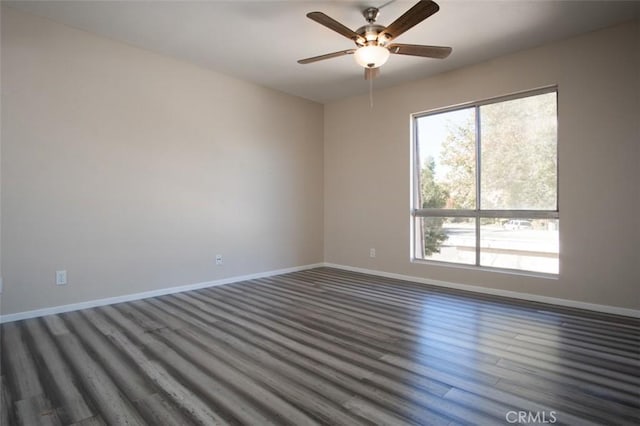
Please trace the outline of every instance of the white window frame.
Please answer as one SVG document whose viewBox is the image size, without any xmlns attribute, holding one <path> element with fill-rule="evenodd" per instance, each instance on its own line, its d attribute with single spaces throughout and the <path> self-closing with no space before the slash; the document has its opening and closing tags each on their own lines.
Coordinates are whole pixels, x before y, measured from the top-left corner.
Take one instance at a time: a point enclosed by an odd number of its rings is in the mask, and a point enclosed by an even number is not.
<svg viewBox="0 0 640 426">
<path fill-rule="evenodd" d="M 556 116 L 558 116 L 558 86 L 551 86 L 543 88 L 521 92 L 503 96 L 412 114 L 411 119 L 412 132 L 411 141 L 411 156 L 412 160 L 411 171 L 412 180 L 411 223 L 411 241 L 410 246 L 412 262 L 442 265 L 467 268 L 476 268 L 523 275 L 530 275 L 555 278 L 560 274 L 516 269 L 499 268 L 480 265 L 481 248 L 480 244 L 481 236 L 481 218 L 511 219 L 554 219 L 559 221 L 560 217 L 559 210 L 559 161 L 556 161 L 556 210 L 485 210 L 480 207 L 481 195 L 481 151 L 482 147 L 481 130 L 481 118 L 479 111 L 481 106 L 550 93 L 556 93 Z M 460 110 L 475 108 L 475 161 L 476 209 L 458 209 L 418 208 L 420 197 L 419 175 L 421 168 L 419 156 L 419 144 L 417 124 L 417 120 L 422 117 Z M 463 217 L 475 220 L 475 264 L 470 264 L 416 257 L 416 245 L 418 240 L 416 219 L 421 217 L 428 218 L 440 218 Z M 556 153 L 556 159 L 559 159 L 558 140 L 557 138 Z"/>
</svg>

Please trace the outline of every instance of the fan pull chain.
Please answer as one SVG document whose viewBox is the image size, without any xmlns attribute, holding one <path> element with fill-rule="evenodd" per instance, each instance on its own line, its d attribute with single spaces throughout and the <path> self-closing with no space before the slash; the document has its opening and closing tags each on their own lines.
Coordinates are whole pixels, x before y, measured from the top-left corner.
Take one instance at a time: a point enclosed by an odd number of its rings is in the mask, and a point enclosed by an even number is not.
<svg viewBox="0 0 640 426">
<path fill-rule="evenodd" d="M 370 78 L 369 81 L 369 93 L 370 109 L 373 109 L 374 104 L 373 97 L 373 78 Z"/>
</svg>

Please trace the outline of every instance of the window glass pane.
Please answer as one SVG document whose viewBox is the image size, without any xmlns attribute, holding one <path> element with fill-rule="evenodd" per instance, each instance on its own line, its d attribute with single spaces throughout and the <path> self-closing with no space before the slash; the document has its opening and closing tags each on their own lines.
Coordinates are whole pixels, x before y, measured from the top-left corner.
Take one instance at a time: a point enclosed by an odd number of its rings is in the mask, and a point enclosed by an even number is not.
<svg viewBox="0 0 640 426">
<path fill-rule="evenodd" d="M 557 211 L 557 92 L 546 93 L 473 106 L 454 111 L 438 112 L 415 119 L 415 178 L 414 209 L 457 209 L 467 217 L 436 217 L 444 212 L 423 211 L 414 220 L 414 257 L 420 259 L 556 274 L 559 270 L 558 219 L 520 219 L 480 218 L 489 210 L 518 210 L 520 215 L 540 216 L 537 211 Z M 476 222 L 480 222 L 480 236 L 476 236 Z"/>
<path fill-rule="evenodd" d="M 475 249 L 476 239 L 475 218 L 448 218 L 432 217 L 426 218 L 416 217 L 415 228 L 416 239 L 415 246 L 415 258 L 466 264 L 475 264 Z"/>
<path fill-rule="evenodd" d="M 416 156 L 419 163 L 418 190 L 418 199 L 417 208 L 474 209 L 476 204 L 475 165 L 475 108 L 458 110 L 416 118 L 417 139 Z"/>
<path fill-rule="evenodd" d="M 485 105 L 480 107 L 481 135 L 481 209 L 526 210 L 556 210 L 557 198 L 557 131 L 556 92 Z"/>
<path fill-rule="evenodd" d="M 538 219 L 534 220 L 518 219 L 507 220 L 503 219 L 483 219 L 481 220 L 480 239 L 480 260 L 481 266 L 486 266 L 557 274 L 559 270 L 559 250 L 558 219 Z"/>
</svg>

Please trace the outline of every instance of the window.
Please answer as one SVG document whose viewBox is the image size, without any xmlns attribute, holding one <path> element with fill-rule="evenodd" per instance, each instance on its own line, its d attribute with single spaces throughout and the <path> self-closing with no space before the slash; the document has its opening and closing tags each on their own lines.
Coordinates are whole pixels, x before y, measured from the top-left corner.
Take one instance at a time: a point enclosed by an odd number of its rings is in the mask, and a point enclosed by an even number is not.
<svg viewBox="0 0 640 426">
<path fill-rule="evenodd" d="M 426 113 L 413 115 L 414 134 L 413 157 L 412 255 L 413 259 L 555 274 L 559 272 L 559 235 L 557 144 L 557 89 L 551 88 Z"/>
</svg>

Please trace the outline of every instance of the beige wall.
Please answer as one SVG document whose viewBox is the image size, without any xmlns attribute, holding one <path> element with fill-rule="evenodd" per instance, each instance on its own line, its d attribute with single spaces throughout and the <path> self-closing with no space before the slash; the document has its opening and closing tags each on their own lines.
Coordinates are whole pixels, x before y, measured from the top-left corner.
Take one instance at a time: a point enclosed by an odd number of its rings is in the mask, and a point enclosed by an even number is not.
<svg viewBox="0 0 640 426">
<path fill-rule="evenodd" d="M 387 90 L 375 91 L 375 108 L 370 111 L 367 97 L 354 97 L 322 106 L 2 7 L 1 268 L 4 281 L 1 310 L 5 314 L 206 281 L 323 261 L 420 277 L 636 309 L 640 308 L 640 249 L 640 184 L 640 106 L 640 34 L 638 21 Z M 410 113 L 521 91 L 552 84 L 559 85 L 560 143 L 561 273 L 558 280 L 410 263 L 409 258 L 409 195 Z M 62 288 L 54 286 L 54 271 L 66 268 L 70 283 Z M 225 266 L 215 267 L 214 256 L 224 254 Z M 377 248 L 377 258 L 368 258 L 369 247 Z"/>
<path fill-rule="evenodd" d="M 2 314 L 6 314 L 319 262 L 323 260 L 323 112 L 322 105 L 293 97 L 9 9 L 2 9 L 2 270 L 4 278 Z M 63 288 L 54 286 L 55 270 L 67 269 L 69 284 Z M 224 255 L 224 266 L 216 267 L 214 259 L 217 253 Z"/>
<path fill-rule="evenodd" d="M 509 56 L 391 89 L 374 91 L 375 107 L 370 111 L 368 97 L 356 97 L 325 105 L 325 262 L 433 279 L 634 309 L 640 308 L 640 115 L 638 96 L 640 92 L 640 58 L 639 25 L 638 21 Z M 561 273 L 558 280 L 544 279 L 484 271 L 411 263 L 409 251 L 410 149 L 410 113 L 488 98 L 555 84 L 559 86 L 559 140 Z M 377 258 L 369 259 L 369 247 L 377 248 Z"/>
</svg>

